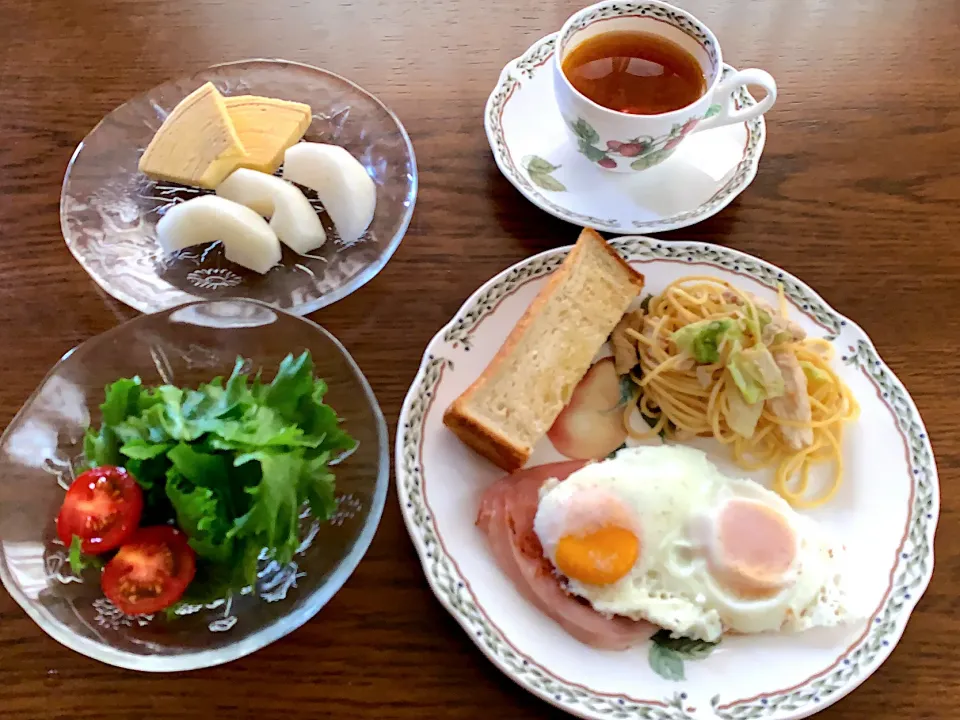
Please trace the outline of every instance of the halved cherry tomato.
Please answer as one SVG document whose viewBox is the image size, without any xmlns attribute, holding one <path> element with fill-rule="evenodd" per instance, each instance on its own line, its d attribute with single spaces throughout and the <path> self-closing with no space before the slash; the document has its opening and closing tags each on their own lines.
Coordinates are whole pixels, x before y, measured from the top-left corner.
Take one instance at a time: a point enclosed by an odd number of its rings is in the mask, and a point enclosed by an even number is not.
<svg viewBox="0 0 960 720">
<path fill-rule="evenodd" d="M 119 547 L 137 529 L 143 509 L 143 494 L 134 477 L 123 468 L 108 466 L 103 466 L 86 471 L 77 477 L 68 490 L 57 518 L 57 535 L 67 547 L 71 544 L 74 534 L 80 538 L 82 552 L 89 554 L 103 553 Z"/>
<path fill-rule="evenodd" d="M 196 569 L 195 552 L 189 547 L 187 536 L 175 528 L 168 526 L 154 526 L 137 530 L 105 567 L 101 576 L 102 589 L 107 598 L 126 615 L 152 614 L 171 606 L 179 600 L 194 577 Z"/>
</svg>

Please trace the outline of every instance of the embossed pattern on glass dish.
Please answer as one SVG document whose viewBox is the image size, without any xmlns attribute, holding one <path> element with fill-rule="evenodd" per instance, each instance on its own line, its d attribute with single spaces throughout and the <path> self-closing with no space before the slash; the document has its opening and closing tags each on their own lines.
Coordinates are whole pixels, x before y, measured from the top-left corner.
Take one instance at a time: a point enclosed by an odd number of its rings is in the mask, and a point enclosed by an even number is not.
<svg viewBox="0 0 960 720">
<path fill-rule="evenodd" d="M 241 296 L 256 299 L 294 313 L 307 314 L 350 294 L 378 273 L 394 253 L 410 222 L 417 190 L 417 170 L 412 144 L 398 119 L 375 98 L 344 78 L 320 69 L 287 61 L 253 60 L 215 66 L 185 78 L 165 83 L 113 110 L 80 144 L 65 175 L 61 199 L 61 226 L 68 248 L 91 276 L 108 293 L 141 312 L 154 312 L 194 300 Z M 363 164 L 377 185 L 377 205 L 372 225 L 360 240 L 347 246 L 342 243 L 325 212 L 320 215 L 328 234 L 327 244 L 307 257 L 284 249 L 282 263 L 262 276 L 226 260 L 219 243 L 189 248 L 166 258 L 156 242 L 155 224 L 171 205 L 210 191 L 153 181 L 136 169 L 142 153 L 170 110 L 185 96 L 209 80 L 225 95 L 255 94 L 308 103 L 315 114 L 304 140 L 342 145 Z M 323 210 L 312 193 L 307 193 L 316 209 Z"/>
<path fill-rule="evenodd" d="M 327 332 L 311 322 L 244 299 L 193 303 L 170 311 L 138 317 L 80 345 L 57 363 L 0 438 L 0 579 L 17 602 L 50 635 L 72 649 L 113 665 L 148 671 L 184 670 L 214 665 L 246 655 L 296 629 L 314 615 L 344 583 L 368 547 L 382 512 L 389 475 L 386 425 L 368 383 L 343 347 Z M 250 372 L 262 368 L 268 380 L 287 353 L 311 350 L 316 372 L 330 385 L 326 398 L 358 443 L 357 450 L 339 459 L 334 468 L 340 509 L 328 522 L 319 523 L 304 511 L 301 516 L 301 544 L 292 562 L 284 567 L 262 555 L 257 585 L 206 605 L 181 606 L 173 619 L 164 615 L 129 617 L 119 612 L 102 594 L 96 569 L 74 574 L 67 559 L 68 551 L 56 537 L 55 518 L 66 489 L 82 468 L 82 440 L 86 427 L 99 424 L 105 384 L 138 374 L 146 385 L 169 383 L 190 387 L 230 373 L 237 355 L 247 359 Z"/>
</svg>

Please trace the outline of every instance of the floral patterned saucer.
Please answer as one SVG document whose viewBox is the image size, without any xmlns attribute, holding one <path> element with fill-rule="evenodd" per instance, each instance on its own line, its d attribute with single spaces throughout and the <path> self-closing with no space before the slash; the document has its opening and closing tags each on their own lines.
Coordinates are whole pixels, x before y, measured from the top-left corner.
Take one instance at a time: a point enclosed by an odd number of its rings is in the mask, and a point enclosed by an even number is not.
<svg viewBox="0 0 960 720">
<path fill-rule="evenodd" d="M 556 34 L 551 33 L 506 66 L 485 107 L 485 130 L 498 167 L 507 179 L 532 203 L 562 220 L 614 233 L 657 232 L 689 226 L 717 214 L 748 186 L 756 174 L 765 139 L 765 122 L 762 116 L 749 121 L 692 134 L 679 144 L 692 129 L 690 124 L 675 126 L 666 136 L 655 138 L 627 138 L 603 147 L 596 144 L 597 133 L 582 119 L 573 129 L 586 153 L 572 143 L 556 105 L 550 61 L 554 53 Z M 673 154 L 659 165 L 635 174 L 616 174 L 603 169 L 619 157 L 632 158 L 632 165 L 645 167 L 677 146 Z M 745 86 L 739 89 L 734 98 L 736 108 L 757 104 Z M 724 65 L 724 77 L 735 71 L 730 65 Z"/>
<path fill-rule="evenodd" d="M 717 275 L 776 304 L 778 283 L 782 282 L 792 318 L 811 336 L 830 339 L 837 350 L 833 368 L 848 385 L 861 406 L 861 418 L 844 433 L 844 484 L 830 503 L 807 513 L 845 544 L 850 557 L 850 578 L 862 619 L 841 628 L 821 628 L 794 635 L 725 636 L 717 645 L 654 633 L 647 642 L 621 652 L 598 650 L 579 643 L 522 597 L 498 567 L 475 520 L 482 492 L 504 473 L 465 446 L 441 422 L 447 406 L 478 377 L 570 248 L 553 249 L 523 261 L 483 284 L 429 344 L 400 414 L 395 453 L 396 485 L 404 519 L 433 592 L 493 664 L 522 687 L 571 714 L 594 720 L 796 720 L 809 716 L 854 690 L 890 655 L 933 572 L 933 542 L 939 510 L 939 486 L 934 458 L 921 418 L 907 391 L 881 359 L 864 331 L 827 305 L 810 287 L 776 267 L 740 252 L 702 243 L 663 243 L 639 235 L 614 240 L 613 245 L 647 280 L 646 292 L 657 293 L 676 278 L 693 274 Z M 625 402 L 610 360 L 599 357 L 548 434 L 534 449 L 528 468 L 574 457 L 602 457 L 625 441 L 619 413 L 605 410 Z M 769 484 L 769 473 L 740 471 L 714 441 L 700 438 L 695 444 L 725 473 Z"/>
</svg>

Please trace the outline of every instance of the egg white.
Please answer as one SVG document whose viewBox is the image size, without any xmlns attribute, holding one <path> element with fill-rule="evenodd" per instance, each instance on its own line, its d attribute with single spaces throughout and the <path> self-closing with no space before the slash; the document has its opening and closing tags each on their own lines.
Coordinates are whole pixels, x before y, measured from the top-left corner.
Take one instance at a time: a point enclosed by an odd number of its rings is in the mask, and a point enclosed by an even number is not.
<svg viewBox="0 0 960 720">
<path fill-rule="evenodd" d="M 564 482 L 548 481 L 542 489 L 534 526 L 547 558 L 555 563 L 557 544 L 564 535 L 575 533 L 584 521 L 602 523 L 602 504 L 591 512 L 590 497 L 614 497 L 633 519 L 632 528 L 640 542 L 640 556 L 629 572 L 617 582 L 601 587 L 566 578 L 568 591 L 586 599 L 599 612 L 647 620 L 678 635 L 715 642 L 725 632 L 801 631 L 811 627 L 836 625 L 849 619 L 843 552 L 813 521 L 797 514 L 781 497 L 750 480 L 727 478 L 700 451 L 690 447 L 664 446 L 622 449 L 614 458 L 591 464 L 570 475 Z M 785 586 L 773 595 L 760 598 L 739 598 L 712 575 L 710 563 L 712 520 L 723 503 L 737 497 L 767 504 L 788 521 L 797 539 L 797 552 Z"/>
</svg>

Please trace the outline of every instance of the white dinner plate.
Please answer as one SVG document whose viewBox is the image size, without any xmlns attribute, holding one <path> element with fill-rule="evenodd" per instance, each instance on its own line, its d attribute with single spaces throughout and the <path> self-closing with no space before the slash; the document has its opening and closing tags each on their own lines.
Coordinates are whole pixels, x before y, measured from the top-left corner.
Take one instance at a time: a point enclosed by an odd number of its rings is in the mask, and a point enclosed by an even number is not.
<svg viewBox="0 0 960 720">
<path fill-rule="evenodd" d="M 485 283 L 430 342 L 401 412 L 396 447 L 397 488 L 402 511 L 432 590 L 487 657 L 511 679 L 551 703 L 579 717 L 649 720 L 793 720 L 811 715 L 856 688 L 890 655 L 933 572 L 933 539 L 939 511 L 939 488 L 934 458 L 922 420 L 906 389 L 880 358 L 864 331 L 828 306 L 812 289 L 786 272 L 743 253 L 703 243 L 664 243 L 633 235 L 611 243 L 647 280 L 646 292 L 657 293 L 673 280 L 688 274 L 714 274 L 775 303 L 777 283 L 782 283 L 793 317 L 810 336 L 831 338 L 836 348 L 835 369 L 861 405 L 861 418 L 845 430 L 843 448 L 845 475 L 843 486 L 829 504 L 807 512 L 849 549 L 865 618 L 847 626 L 790 635 L 727 636 L 714 648 L 653 641 L 619 652 L 597 650 L 579 643 L 527 602 L 498 568 L 475 521 L 481 493 L 504 473 L 463 445 L 442 423 L 443 411 L 481 372 L 570 248 L 549 250 L 519 263 Z M 769 486 L 770 475 L 738 471 L 714 442 L 704 441 L 712 460 L 727 474 L 745 475 Z M 545 438 L 536 448 L 528 467 L 564 459 Z"/>
</svg>

